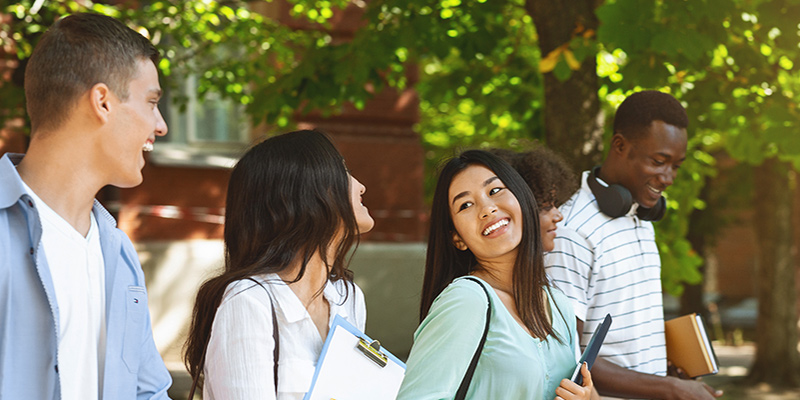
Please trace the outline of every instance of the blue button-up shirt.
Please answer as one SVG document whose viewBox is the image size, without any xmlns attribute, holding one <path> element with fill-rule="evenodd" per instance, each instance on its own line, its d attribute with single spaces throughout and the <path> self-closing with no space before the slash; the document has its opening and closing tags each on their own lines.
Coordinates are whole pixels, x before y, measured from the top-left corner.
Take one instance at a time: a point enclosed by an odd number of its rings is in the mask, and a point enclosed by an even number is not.
<svg viewBox="0 0 800 400">
<path fill-rule="evenodd" d="M 0 159 L 0 399 L 61 399 L 57 356 L 59 309 L 49 268 L 41 243 L 42 229 L 37 206 L 25 189 L 16 169 L 23 156 L 7 154 Z M 96 200 L 92 211 L 98 225 L 105 269 L 106 313 L 106 343 L 102 398 L 118 400 L 129 399 L 165 399 L 167 390 L 171 384 L 171 378 L 156 348 L 152 335 L 144 276 L 136 253 L 131 242 L 123 232 L 116 228 L 116 221 Z"/>
</svg>

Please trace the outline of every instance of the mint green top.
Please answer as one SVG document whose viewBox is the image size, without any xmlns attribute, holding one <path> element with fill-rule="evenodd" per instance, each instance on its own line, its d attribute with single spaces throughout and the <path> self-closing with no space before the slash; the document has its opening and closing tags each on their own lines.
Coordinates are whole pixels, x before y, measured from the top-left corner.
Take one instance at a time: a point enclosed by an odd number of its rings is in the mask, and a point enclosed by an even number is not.
<svg viewBox="0 0 800 400">
<path fill-rule="evenodd" d="M 490 294 L 492 311 L 489 332 L 466 397 L 468 399 L 531 399 L 552 400 L 562 379 L 570 377 L 576 365 L 576 322 L 571 304 L 562 292 L 552 288 L 548 296 L 555 332 L 564 343 L 559 343 L 552 335 L 545 340 L 533 339 L 514 319 L 491 287 L 484 281 L 480 280 Z M 486 312 L 486 295 L 476 282 L 463 278 L 454 279 L 433 302 L 429 313 L 414 334 L 414 341 L 407 364 L 406 373 L 397 400 L 453 399 L 463 378 L 484 331 Z"/>
</svg>

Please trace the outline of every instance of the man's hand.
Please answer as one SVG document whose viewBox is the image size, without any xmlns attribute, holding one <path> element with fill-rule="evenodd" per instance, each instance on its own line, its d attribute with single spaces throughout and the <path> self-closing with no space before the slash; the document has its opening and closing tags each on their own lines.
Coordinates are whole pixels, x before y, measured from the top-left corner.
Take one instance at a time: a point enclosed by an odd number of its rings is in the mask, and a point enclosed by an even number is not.
<svg viewBox="0 0 800 400">
<path fill-rule="evenodd" d="M 626 369 L 602 358 L 597 358 L 592 370 L 592 377 L 596 391 L 605 396 L 628 398 L 647 398 L 671 400 L 712 400 L 723 395 L 722 391 L 716 390 L 699 380 L 683 379 L 673 376 L 660 376 L 640 373 L 635 371 Z M 577 319 L 578 335 L 583 331 L 583 321 Z"/>
<path fill-rule="evenodd" d="M 667 371 L 667 375 L 669 376 L 673 376 L 682 379 L 691 379 L 691 378 L 683 369 L 678 367 L 670 361 L 668 361 Z"/>
<path fill-rule="evenodd" d="M 710 400 L 722 396 L 723 392 L 720 390 L 716 390 L 699 380 L 686 380 L 673 377 L 667 377 L 672 387 L 671 393 L 667 400 Z"/>
</svg>

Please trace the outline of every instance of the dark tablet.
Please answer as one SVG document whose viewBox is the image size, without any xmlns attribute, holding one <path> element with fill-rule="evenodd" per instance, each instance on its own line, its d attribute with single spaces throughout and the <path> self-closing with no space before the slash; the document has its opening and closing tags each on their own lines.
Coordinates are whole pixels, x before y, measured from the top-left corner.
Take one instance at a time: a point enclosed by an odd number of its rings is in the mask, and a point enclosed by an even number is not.
<svg viewBox="0 0 800 400">
<path fill-rule="evenodd" d="M 571 380 L 582 386 L 583 378 L 580 371 L 583 362 L 587 362 L 587 367 L 591 370 L 600 348 L 610 327 L 612 320 L 610 314 L 607 314 L 601 324 L 597 327 L 580 358 L 578 363 L 572 375 Z"/>
</svg>

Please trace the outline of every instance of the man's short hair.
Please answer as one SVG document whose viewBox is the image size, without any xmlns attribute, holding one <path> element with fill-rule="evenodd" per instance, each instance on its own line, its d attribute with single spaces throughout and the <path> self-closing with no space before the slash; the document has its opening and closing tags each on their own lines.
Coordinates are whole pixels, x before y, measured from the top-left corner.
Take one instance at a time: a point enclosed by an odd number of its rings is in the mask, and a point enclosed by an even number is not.
<svg viewBox="0 0 800 400">
<path fill-rule="evenodd" d="M 686 111 L 679 101 L 669 94 L 653 90 L 636 92 L 626 98 L 616 111 L 614 122 L 614 133 L 619 133 L 629 139 L 635 139 L 641 136 L 652 123 L 657 120 L 681 128 L 687 128 L 689 123 Z"/>
<path fill-rule="evenodd" d="M 105 83 L 121 101 L 127 100 L 130 81 L 135 78 L 139 61 L 148 59 L 158 66 L 159 53 L 149 40 L 112 17 L 89 13 L 77 13 L 56 21 L 42 37 L 27 64 L 24 83 L 28 112 L 31 122 L 32 131 L 53 129 L 64 123 L 72 110 L 78 97 L 98 83 Z"/>
</svg>

